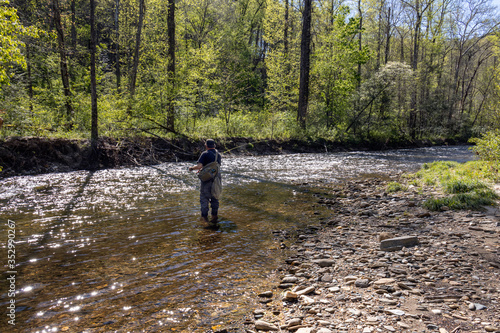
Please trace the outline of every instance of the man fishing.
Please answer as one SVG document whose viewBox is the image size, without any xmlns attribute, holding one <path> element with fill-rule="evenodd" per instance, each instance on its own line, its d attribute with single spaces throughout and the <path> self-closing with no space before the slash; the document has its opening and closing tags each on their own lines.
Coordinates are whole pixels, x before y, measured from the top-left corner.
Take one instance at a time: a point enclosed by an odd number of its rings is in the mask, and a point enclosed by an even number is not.
<svg viewBox="0 0 500 333">
<path fill-rule="evenodd" d="M 212 187 L 216 178 L 212 178 L 206 181 L 201 180 L 200 193 L 201 215 L 202 221 L 209 222 L 208 216 L 209 210 L 209 204 L 211 209 L 211 218 L 210 223 L 216 225 L 218 219 L 219 200 L 212 193 Z M 201 170 L 209 164 L 216 161 L 220 167 L 221 161 L 221 155 L 215 148 L 216 146 L 215 141 L 211 139 L 207 139 L 205 142 L 206 151 L 201 154 L 196 165 L 189 167 L 189 171 L 197 170 Z M 218 172 L 216 176 L 220 179 L 220 172 Z"/>
</svg>

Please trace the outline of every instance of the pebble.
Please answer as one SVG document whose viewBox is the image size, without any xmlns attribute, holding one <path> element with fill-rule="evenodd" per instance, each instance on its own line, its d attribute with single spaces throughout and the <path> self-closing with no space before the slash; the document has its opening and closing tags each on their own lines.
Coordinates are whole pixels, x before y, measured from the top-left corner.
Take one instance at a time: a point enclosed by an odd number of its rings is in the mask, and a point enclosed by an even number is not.
<svg viewBox="0 0 500 333">
<path fill-rule="evenodd" d="M 317 333 L 333 333 L 333 331 L 327 328 L 319 328 L 321 329 L 317 330 Z"/>
<path fill-rule="evenodd" d="M 368 288 L 370 283 L 371 282 L 367 279 L 359 279 L 355 280 L 355 286 L 359 288 Z"/>
<path fill-rule="evenodd" d="M 258 295 L 273 301 L 264 305 L 268 310 L 252 317 L 263 316 L 254 322 L 256 330 L 266 330 L 263 323 L 270 325 L 268 331 L 276 330 L 278 321 L 283 332 L 335 333 L 362 332 L 434 332 L 445 333 L 457 327 L 464 332 L 500 332 L 500 265 L 500 231 L 496 225 L 498 218 L 472 212 L 450 210 L 428 213 L 420 204 L 433 191 L 412 191 L 384 194 L 384 180 L 370 179 L 348 181 L 337 193 L 334 186 L 331 193 L 335 200 L 324 199 L 322 205 L 332 208 L 332 218 L 325 219 L 328 223 L 310 232 L 307 227 L 299 232 L 302 243 L 288 244 L 286 251 L 293 252 L 278 271 L 277 287 L 284 289 L 280 296 L 269 290 Z M 396 250 L 381 249 L 381 243 L 392 239 L 408 241 Z M 447 327 L 440 327 L 440 322 L 446 322 Z M 368 210 L 374 214 L 365 214 Z"/>
<path fill-rule="evenodd" d="M 278 331 L 279 329 L 278 327 L 273 324 L 261 320 L 257 320 L 255 323 L 255 327 L 257 330 L 272 331 Z"/>
<path fill-rule="evenodd" d="M 291 301 L 297 300 L 299 296 L 297 293 L 290 291 L 286 291 L 284 295 L 284 299 Z"/>
<path fill-rule="evenodd" d="M 405 312 L 401 310 L 395 309 L 386 309 L 385 311 L 386 313 L 395 315 L 400 316 L 404 316 L 405 314 Z"/>
<path fill-rule="evenodd" d="M 314 329 L 310 328 L 300 328 L 295 332 L 298 333 L 312 333 L 312 330 Z"/>
<path fill-rule="evenodd" d="M 395 282 L 395 279 L 393 278 L 383 278 L 381 279 L 380 279 L 374 282 L 374 285 L 384 285 L 391 284 Z"/>
<path fill-rule="evenodd" d="M 269 298 L 273 297 L 273 292 L 271 291 L 268 291 L 261 293 L 257 296 Z"/>
</svg>

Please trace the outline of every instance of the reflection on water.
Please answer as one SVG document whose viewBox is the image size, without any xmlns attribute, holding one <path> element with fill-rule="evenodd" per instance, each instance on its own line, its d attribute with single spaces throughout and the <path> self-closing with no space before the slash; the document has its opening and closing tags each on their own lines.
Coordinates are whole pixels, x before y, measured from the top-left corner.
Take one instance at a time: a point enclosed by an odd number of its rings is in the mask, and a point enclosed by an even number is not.
<svg viewBox="0 0 500 333">
<path fill-rule="evenodd" d="M 6 253 L 7 218 L 16 222 L 16 260 L 17 264 L 16 297 L 16 330 L 29 332 L 72 331 L 98 332 L 113 331 L 161 331 L 172 328 L 178 331 L 203 332 L 208 328 L 237 318 L 253 308 L 255 295 L 265 289 L 271 275 L 283 255 L 272 237 L 271 230 L 288 228 L 307 223 L 311 214 L 329 214 L 312 210 L 314 198 L 295 183 L 335 182 L 364 173 L 385 173 L 416 169 L 419 164 L 437 159 L 468 160 L 473 155 L 462 147 L 453 147 L 359 153 L 282 155 L 266 157 L 243 157 L 225 158 L 223 162 L 225 186 L 221 209 L 221 221 L 217 230 L 205 229 L 198 220 L 198 180 L 194 174 L 187 172 L 188 163 L 169 163 L 152 167 L 104 170 L 92 173 L 87 171 L 12 178 L 0 181 L 0 201 L 1 243 Z M 9 301 L 7 284 L 1 284 L 0 306 L 5 309 Z M 0 332 L 10 330 L 6 319 L 1 319 Z"/>
</svg>

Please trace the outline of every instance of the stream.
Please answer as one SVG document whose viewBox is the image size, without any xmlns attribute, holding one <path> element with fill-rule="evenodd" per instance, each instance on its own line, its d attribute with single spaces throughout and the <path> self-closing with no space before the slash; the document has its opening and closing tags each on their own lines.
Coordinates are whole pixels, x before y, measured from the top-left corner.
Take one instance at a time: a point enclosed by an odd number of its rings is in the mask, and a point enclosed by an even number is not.
<svg viewBox="0 0 500 333">
<path fill-rule="evenodd" d="M 166 163 L 157 166 L 21 176 L 0 180 L 0 240 L 4 281 L 0 286 L 0 332 L 171 332 L 205 332 L 241 318 L 256 308 L 256 295 L 272 287 L 273 273 L 286 255 L 272 235 L 275 230 L 294 230 L 330 216 L 331 212 L 313 206 L 317 200 L 311 193 L 315 186 L 368 175 L 383 175 L 417 170 L 424 163 L 439 160 L 452 160 L 462 162 L 473 159 L 473 154 L 464 146 L 383 151 L 310 154 L 297 154 L 250 157 L 224 157 L 222 166 L 224 191 L 221 201 L 219 228 L 205 229 L 199 219 L 199 181 L 195 174 L 187 171 L 192 162 Z M 9 306 L 15 303 L 15 326 L 9 325 Z M 15 242 L 8 243 L 9 236 Z"/>
</svg>

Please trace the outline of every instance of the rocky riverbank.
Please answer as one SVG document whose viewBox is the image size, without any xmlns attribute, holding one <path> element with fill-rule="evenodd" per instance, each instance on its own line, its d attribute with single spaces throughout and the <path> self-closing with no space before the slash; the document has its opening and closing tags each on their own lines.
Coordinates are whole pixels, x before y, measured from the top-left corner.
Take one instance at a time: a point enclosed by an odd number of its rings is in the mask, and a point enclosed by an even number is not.
<svg viewBox="0 0 500 333">
<path fill-rule="evenodd" d="M 92 153 L 89 140 L 52 139 L 40 137 L 22 137 L 0 140 L 0 178 L 22 175 L 29 175 L 56 172 L 64 172 L 80 170 L 156 165 L 164 162 L 194 161 L 204 149 L 203 140 L 199 140 L 188 138 L 167 139 L 159 137 L 132 137 L 119 139 L 102 137 L 98 142 L 98 150 L 96 154 Z M 216 140 L 218 150 L 225 155 L 269 155 L 287 153 L 313 153 L 334 152 L 352 150 L 375 150 L 429 146 L 458 143 L 449 140 L 436 142 L 423 141 L 413 142 L 365 142 L 355 144 L 332 142 L 324 140 L 255 140 L 251 138 L 224 138 Z"/>
<path fill-rule="evenodd" d="M 454 211 L 430 212 L 420 206 L 428 196 L 441 194 L 431 188 L 414 188 L 394 193 L 387 193 L 385 179 L 363 179 L 325 188 L 317 193 L 319 204 L 332 210 L 333 219 L 320 221 L 317 227 L 310 227 L 300 231 L 294 241 L 290 242 L 285 232 L 276 231 L 277 238 L 291 255 L 277 272 L 275 289 L 262 291 L 257 298 L 260 304 L 237 329 L 226 329 L 220 332 L 257 332 L 338 333 L 353 332 L 360 333 L 383 332 L 500 332 L 500 226 L 498 210 L 490 208 L 486 212 Z"/>
</svg>

